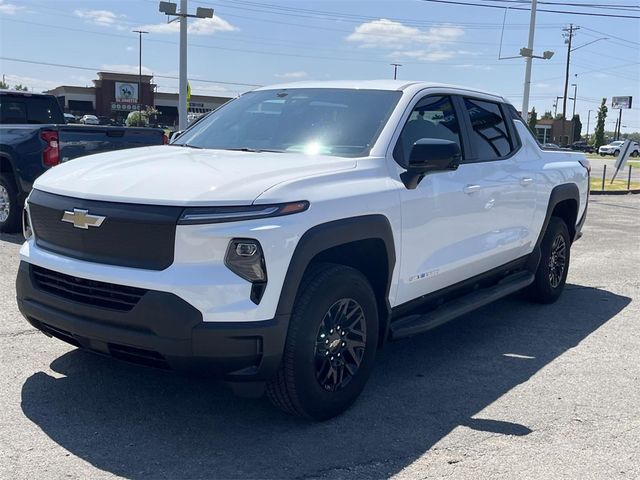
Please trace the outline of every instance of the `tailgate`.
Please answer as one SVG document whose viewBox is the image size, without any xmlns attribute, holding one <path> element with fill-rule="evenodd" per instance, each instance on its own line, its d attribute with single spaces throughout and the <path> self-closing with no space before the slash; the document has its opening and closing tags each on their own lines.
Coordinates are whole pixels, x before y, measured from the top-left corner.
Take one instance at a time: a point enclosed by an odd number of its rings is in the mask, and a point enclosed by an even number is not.
<svg viewBox="0 0 640 480">
<path fill-rule="evenodd" d="M 163 144 L 163 137 L 164 133 L 162 129 L 98 126 L 59 126 L 59 138 L 60 158 L 62 162 L 83 156 L 98 153 L 122 149 Z"/>
</svg>

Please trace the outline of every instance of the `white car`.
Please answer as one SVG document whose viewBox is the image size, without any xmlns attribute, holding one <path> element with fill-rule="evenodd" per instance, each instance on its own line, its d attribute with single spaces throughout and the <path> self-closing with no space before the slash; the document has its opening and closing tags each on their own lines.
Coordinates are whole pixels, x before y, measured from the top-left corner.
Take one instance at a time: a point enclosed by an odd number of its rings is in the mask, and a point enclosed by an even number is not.
<svg viewBox="0 0 640 480">
<path fill-rule="evenodd" d="M 99 119 L 94 115 L 85 115 L 81 117 L 80 122 L 81 124 L 92 125 L 99 125 Z"/>
<path fill-rule="evenodd" d="M 620 154 L 621 149 L 625 141 L 614 141 L 607 145 L 599 146 L 598 152 L 601 156 L 612 155 L 616 157 Z M 633 142 L 632 147 L 630 154 L 633 157 L 637 157 L 640 153 L 640 147 L 637 142 Z"/>
<path fill-rule="evenodd" d="M 417 82 L 387 81 L 293 83 L 254 90 L 222 106 L 179 136 L 172 145 L 102 153 L 56 166 L 37 179 L 25 208 L 25 237 L 17 281 L 18 308 L 34 328 L 81 348 L 145 365 L 174 369 L 195 368 L 222 376 L 239 394 L 254 395 L 265 392 L 275 405 L 292 414 L 322 421 L 346 410 L 363 390 L 377 353 L 386 342 L 418 334 L 523 288 L 537 302 L 550 303 L 559 298 L 566 281 L 572 243 L 579 238 L 587 208 L 589 165 L 582 152 L 542 150 L 514 109 L 502 96 L 459 87 Z"/>
</svg>

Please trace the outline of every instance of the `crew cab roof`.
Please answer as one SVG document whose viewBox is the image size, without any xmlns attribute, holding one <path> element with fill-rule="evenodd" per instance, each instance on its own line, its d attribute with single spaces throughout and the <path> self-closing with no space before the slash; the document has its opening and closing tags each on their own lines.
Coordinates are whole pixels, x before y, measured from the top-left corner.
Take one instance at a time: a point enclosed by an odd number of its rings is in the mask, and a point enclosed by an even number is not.
<svg viewBox="0 0 640 480">
<path fill-rule="evenodd" d="M 307 88 L 365 89 L 376 90 L 401 91 L 417 91 L 429 88 L 451 89 L 475 93 L 496 98 L 502 101 L 506 101 L 503 96 L 494 93 L 462 86 L 431 82 L 399 80 L 383 80 L 349 80 L 327 81 L 306 81 L 278 84 L 266 86 L 255 89 L 256 91 Z"/>
</svg>

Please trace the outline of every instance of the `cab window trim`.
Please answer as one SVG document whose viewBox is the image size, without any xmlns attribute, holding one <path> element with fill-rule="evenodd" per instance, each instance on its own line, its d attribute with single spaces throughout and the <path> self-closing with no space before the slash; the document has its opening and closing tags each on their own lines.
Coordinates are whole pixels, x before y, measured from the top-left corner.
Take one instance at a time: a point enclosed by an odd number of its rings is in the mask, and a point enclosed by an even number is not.
<svg viewBox="0 0 640 480">
<path fill-rule="evenodd" d="M 470 95 L 462 95 L 458 98 L 460 99 L 459 108 L 463 109 L 463 116 L 465 123 L 465 131 L 469 142 L 471 146 L 471 155 L 467 158 L 463 157 L 461 164 L 477 163 L 481 163 L 508 160 L 519 152 L 522 147 L 522 143 L 513 124 L 512 116 L 505 107 L 504 102 L 496 101 Z M 509 154 L 501 156 L 495 158 L 481 159 L 471 138 L 471 133 L 473 130 L 471 119 L 465 104 L 465 99 L 493 104 L 497 106 L 501 114 L 507 130 L 509 143 L 511 147 Z"/>
<path fill-rule="evenodd" d="M 470 150 L 469 139 L 461 117 L 462 112 L 460 110 L 456 100 L 459 95 L 454 93 L 448 93 L 430 92 L 426 94 L 422 94 L 422 92 L 418 92 L 408 105 L 392 137 L 387 153 L 401 168 L 406 169 L 408 165 L 403 165 L 395 155 L 396 150 L 400 141 L 400 137 L 414 110 L 419 103 L 433 97 L 445 97 L 449 99 L 455 115 L 459 130 L 460 147 L 463 161 Z"/>
</svg>

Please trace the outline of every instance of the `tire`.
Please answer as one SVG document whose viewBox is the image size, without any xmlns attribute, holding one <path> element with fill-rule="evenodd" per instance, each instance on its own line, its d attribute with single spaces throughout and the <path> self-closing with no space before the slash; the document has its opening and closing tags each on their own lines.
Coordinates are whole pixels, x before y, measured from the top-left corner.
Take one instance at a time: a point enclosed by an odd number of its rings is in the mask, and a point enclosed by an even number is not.
<svg viewBox="0 0 640 480">
<path fill-rule="evenodd" d="M 292 415 L 321 421 L 329 419 L 347 410 L 361 393 L 373 367 L 378 341 L 378 316 L 375 293 L 365 276 L 357 270 L 347 266 L 325 263 L 312 266 L 303 278 L 292 313 L 282 361 L 275 376 L 267 382 L 266 392 L 268 397 L 275 406 Z M 361 319 L 349 331 L 349 320 L 357 316 Z M 340 315 L 345 309 L 348 316 Z"/>
<path fill-rule="evenodd" d="M 7 233 L 15 233 L 21 228 L 21 209 L 18 198 L 18 191 L 12 178 L 4 173 L 0 173 L 0 232 Z"/>
<path fill-rule="evenodd" d="M 621 151 L 616 149 L 613 154 L 613 156 L 617 157 L 619 154 L 620 152 Z"/>
<path fill-rule="evenodd" d="M 599 154 L 601 157 L 605 157 L 607 155 L 604 153 L 599 153 Z"/>
<path fill-rule="evenodd" d="M 530 299 L 538 303 L 549 304 L 555 302 L 560 296 L 565 286 L 570 260 L 570 254 L 571 240 L 567 226 L 563 220 L 554 216 L 550 220 L 541 243 L 541 258 L 535 276 L 534 282 L 528 287 L 527 292 Z M 563 250 L 564 255 L 560 254 Z"/>
<path fill-rule="evenodd" d="M 640 152 L 638 151 L 634 151 L 631 153 L 631 157 L 637 158 L 636 157 L 640 156 Z"/>
</svg>

